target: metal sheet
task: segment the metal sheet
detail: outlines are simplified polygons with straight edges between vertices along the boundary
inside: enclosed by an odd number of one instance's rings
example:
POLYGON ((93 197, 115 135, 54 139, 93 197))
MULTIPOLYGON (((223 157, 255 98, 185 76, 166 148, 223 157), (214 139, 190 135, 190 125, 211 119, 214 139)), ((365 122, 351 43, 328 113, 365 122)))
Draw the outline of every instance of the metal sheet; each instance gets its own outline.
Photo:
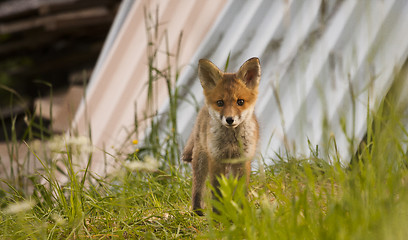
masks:
MULTIPOLYGON (((248 58, 255 56, 260 57, 262 68, 262 78, 256 111, 261 127, 261 143, 260 152, 268 164, 278 154, 283 155, 288 151, 299 156, 310 156, 309 142, 313 148, 319 144, 323 156, 334 155, 334 138, 339 156, 344 164, 348 163, 353 152, 365 133, 367 108, 375 109, 390 87, 393 81, 395 71, 406 61, 408 48, 408 3, 403 1, 313 1, 266 1, 230 1, 223 13, 191 60, 190 68, 181 75, 179 84, 187 87, 202 104, 203 98, 201 87, 196 75, 197 62, 201 58, 208 58, 220 67, 224 66, 229 53, 231 57, 229 70, 233 72, 248 58)), ((180 104, 178 126, 184 142, 188 136, 194 123, 196 108, 186 101, 180 104)), ((167 111, 165 105, 161 111, 167 111)))

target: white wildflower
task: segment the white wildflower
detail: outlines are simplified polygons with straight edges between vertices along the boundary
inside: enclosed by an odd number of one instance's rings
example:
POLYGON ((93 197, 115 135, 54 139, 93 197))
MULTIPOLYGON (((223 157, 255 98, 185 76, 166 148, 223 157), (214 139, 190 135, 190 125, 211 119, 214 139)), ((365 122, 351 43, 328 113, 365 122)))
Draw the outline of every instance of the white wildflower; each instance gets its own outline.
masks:
POLYGON ((67 147, 71 147, 73 151, 77 154, 84 153, 84 154, 88 154, 92 152, 93 148, 91 142, 89 138, 84 136, 72 137, 64 138, 66 137, 60 136, 55 136, 48 144, 49 148, 51 152, 58 153, 65 152, 67 151, 67 147))
POLYGON ((26 212, 30 210, 35 206, 36 202, 33 200, 27 200, 23 201, 10 204, 5 208, 4 213, 9 214, 14 214, 26 212))
POLYGON ((79 146, 84 145, 89 145, 90 143, 90 142, 89 138, 88 138, 84 136, 77 136, 79 137, 75 137, 69 138, 69 141, 68 142, 73 145, 79 146))
POLYGON ((74 149, 76 150, 78 154, 82 153, 87 154, 91 153, 93 150, 93 148, 91 142, 89 138, 84 136, 80 136, 76 137, 73 137, 69 139, 68 139, 67 143, 74 149))
POLYGON ((42 141, 40 140, 34 140, 30 142, 29 146, 32 151, 36 153, 42 152, 44 151, 44 147, 45 147, 42 141))
POLYGON ((157 171, 157 170, 160 166, 160 164, 154 157, 150 156, 146 156, 144 159, 144 161, 133 161, 127 162, 125 163, 125 167, 132 171, 143 171, 152 172, 157 171))
POLYGON ((261 200, 260 202, 261 208, 265 210, 266 211, 271 212, 276 211, 274 210, 278 208, 278 204, 276 200, 277 199, 268 199, 268 197, 264 195, 263 195, 260 200, 261 200))
POLYGON ((65 142, 63 138, 64 137, 59 136, 55 136, 48 142, 48 146, 51 152, 55 153, 59 153, 64 152, 66 151, 66 147, 65 142))
POLYGON ((66 219, 59 215, 60 214, 53 213, 51 216, 51 218, 55 221, 56 225, 65 225, 66 223, 66 219))

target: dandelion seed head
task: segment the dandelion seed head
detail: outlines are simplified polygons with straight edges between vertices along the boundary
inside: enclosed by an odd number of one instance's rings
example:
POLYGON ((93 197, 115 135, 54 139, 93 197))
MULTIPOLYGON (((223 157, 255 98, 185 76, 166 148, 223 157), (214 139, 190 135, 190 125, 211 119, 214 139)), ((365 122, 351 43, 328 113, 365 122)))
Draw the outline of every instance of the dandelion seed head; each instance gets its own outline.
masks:
POLYGON ((35 206, 36 202, 33 200, 27 200, 23 201, 10 204, 5 208, 4 212, 7 214, 14 214, 26 212, 30 210, 35 206))
POLYGON ((51 217, 55 222, 56 224, 62 226, 60 225, 65 225, 66 223, 66 219, 64 218, 60 215, 59 214, 53 213, 51 216, 51 217))
POLYGON ((78 155, 82 153, 87 154, 92 153, 93 151, 93 147, 91 142, 89 138, 84 136, 72 137, 66 138, 62 136, 55 136, 50 142, 49 140, 48 146, 51 151, 51 152, 56 153, 66 152, 67 151, 67 147, 72 147, 71 151, 75 151, 73 152, 78 155))
POLYGON ((151 156, 146 156, 144 159, 146 165, 146 169, 149 171, 156 171, 160 166, 160 164, 158 160, 151 156))
POLYGON ((146 156, 144 159, 144 161, 130 161, 125 163, 125 167, 129 169, 131 171, 141 171, 152 172, 157 171, 160 166, 160 164, 154 157, 150 156, 146 156))
POLYGON ((64 140, 61 136, 55 136, 48 142, 48 146, 51 152, 55 153, 59 153, 64 151, 66 148, 64 140))

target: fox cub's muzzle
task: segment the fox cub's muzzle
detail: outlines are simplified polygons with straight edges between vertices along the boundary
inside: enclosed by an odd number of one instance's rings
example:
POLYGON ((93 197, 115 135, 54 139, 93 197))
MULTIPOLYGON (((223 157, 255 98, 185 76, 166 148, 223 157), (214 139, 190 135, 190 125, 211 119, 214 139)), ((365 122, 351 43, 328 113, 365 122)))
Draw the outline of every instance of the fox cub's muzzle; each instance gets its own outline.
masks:
POLYGON ((234 123, 234 119, 232 117, 228 117, 227 116, 226 121, 228 125, 232 125, 234 123))
POLYGON ((223 117, 221 120, 224 126, 228 127, 229 128, 234 128, 238 126, 239 125, 239 121, 233 117, 229 116, 230 117, 223 117))

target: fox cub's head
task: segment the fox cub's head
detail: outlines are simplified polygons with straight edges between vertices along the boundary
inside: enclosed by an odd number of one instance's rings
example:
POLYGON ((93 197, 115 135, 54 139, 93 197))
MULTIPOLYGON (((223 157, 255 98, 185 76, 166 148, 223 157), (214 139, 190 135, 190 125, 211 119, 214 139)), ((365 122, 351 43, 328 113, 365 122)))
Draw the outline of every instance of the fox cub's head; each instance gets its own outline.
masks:
POLYGON ((260 81, 261 71, 259 60, 258 58, 251 58, 244 63, 236 73, 224 73, 208 60, 202 59, 199 61, 198 74, 201 84, 204 90, 205 100, 211 117, 220 121, 225 126, 229 128, 234 128, 246 120, 252 118, 254 108, 258 93, 258 86, 260 81))

